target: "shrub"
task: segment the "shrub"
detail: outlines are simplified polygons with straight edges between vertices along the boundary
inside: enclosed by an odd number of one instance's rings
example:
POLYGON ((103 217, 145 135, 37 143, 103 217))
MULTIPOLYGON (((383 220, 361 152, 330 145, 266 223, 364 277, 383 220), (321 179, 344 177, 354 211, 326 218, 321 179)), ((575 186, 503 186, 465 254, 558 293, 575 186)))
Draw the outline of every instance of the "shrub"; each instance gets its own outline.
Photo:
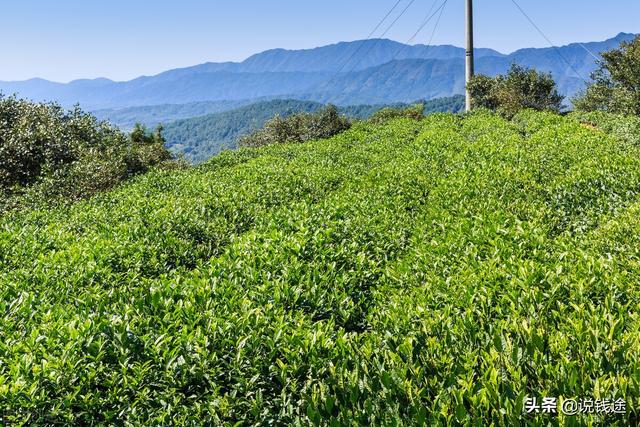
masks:
POLYGON ((424 104, 418 104, 405 108, 393 108, 391 107, 380 110, 375 113, 369 118, 369 122, 376 124, 383 123, 396 118, 407 118, 416 120, 420 120, 424 118, 424 104))
POLYGON ((87 197, 99 191, 105 190, 132 176, 142 173, 152 167, 169 161, 172 155, 165 149, 160 127, 152 135, 139 125, 129 136, 77 108, 67 112, 57 104, 34 103, 12 97, 0 97, 0 206, 18 203, 18 199, 27 200, 52 200, 57 198, 76 199, 87 197))
POLYGON ((499 75, 493 78, 482 75, 478 75, 473 78, 468 87, 471 92, 474 106, 486 108, 500 113, 509 119, 523 109, 531 109, 542 111, 560 112, 562 108, 563 97, 558 93, 556 84, 550 74, 540 73, 533 69, 527 69, 516 64, 513 64, 506 75, 499 75))
POLYGON ((290 143, 300 143, 312 140, 328 138, 338 134, 350 128, 351 124, 348 118, 341 116, 336 106, 330 105, 314 113, 304 113, 296 114, 286 117, 276 116, 265 124, 264 128, 247 135, 240 138, 239 143, 240 147, 258 147, 268 145, 290 143))
POLYGON ((640 35, 635 40, 629 43, 622 43, 620 47, 602 54, 602 59, 599 63, 599 69, 592 74, 593 84, 587 89, 585 93, 573 100, 574 105, 577 110, 590 111, 607 111, 615 113, 630 115, 640 115, 640 35))

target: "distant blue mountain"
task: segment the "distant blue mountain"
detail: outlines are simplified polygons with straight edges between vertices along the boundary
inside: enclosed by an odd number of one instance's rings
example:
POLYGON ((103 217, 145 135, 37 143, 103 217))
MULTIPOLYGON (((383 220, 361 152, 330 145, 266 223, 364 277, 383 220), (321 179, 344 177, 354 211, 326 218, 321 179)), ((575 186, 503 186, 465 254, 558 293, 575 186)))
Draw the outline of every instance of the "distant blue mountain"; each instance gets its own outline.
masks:
MULTIPOLYGON (((191 67, 167 71, 154 76, 146 76, 125 82, 114 82, 107 79, 79 80, 64 84, 38 79, 16 82, 0 82, 0 91, 39 101, 56 101, 66 106, 78 103, 86 109, 115 109, 128 107, 213 101, 241 101, 279 97, 285 97, 343 104, 382 104, 450 96, 463 93, 464 85, 464 50, 453 46, 411 46, 388 40, 379 39, 365 41, 345 42, 313 49, 292 51, 281 49, 270 50, 253 56, 240 63, 207 63, 191 67)), ((564 95, 573 95, 584 87, 583 78, 587 78, 596 67, 595 60, 589 51, 597 55, 635 37, 631 34, 622 33, 607 41, 568 45, 559 48, 523 49, 506 55, 490 49, 476 49, 478 72, 493 75, 506 71, 512 62, 552 73, 564 95)))
MULTIPOLYGON (((385 39, 375 39, 366 41, 345 42, 313 49, 290 51, 282 49, 269 50, 252 56, 237 66, 239 72, 282 72, 313 71, 317 72, 358 71, 384 64, 394 60, 411 59, 451 59, 464 57, 464 49, 448 45, 435 46, 417 45, 408 45, 385 39)), ((479 57, 504 55, 492 49, 476 49, 476 55, 479 57)))

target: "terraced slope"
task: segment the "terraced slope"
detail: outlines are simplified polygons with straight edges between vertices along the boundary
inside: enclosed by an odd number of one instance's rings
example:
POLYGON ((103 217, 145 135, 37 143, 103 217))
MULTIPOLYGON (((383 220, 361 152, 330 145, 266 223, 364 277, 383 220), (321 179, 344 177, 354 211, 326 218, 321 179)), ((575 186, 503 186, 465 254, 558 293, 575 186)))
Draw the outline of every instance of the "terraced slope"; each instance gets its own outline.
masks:
POLYGON ((24 211, 0 218, 0 407, 13 409, 15 419, 90 425, 402 425, 487 424, 622 425, 637 422, 640 391, 640 219, 640 149, 633 142, 584 125, 577 119, 525 112, 510 123, 490 114, 430 116, 422 122, 402 120, 379 126, 360 124, 332 140, 227 153, 189 171, 150 173, 115 191, 58 211, 24 211), (627 414, 573 418, 523 414, 524 398, 549 396, 561 399, 587 397, 627 400, 627 414))

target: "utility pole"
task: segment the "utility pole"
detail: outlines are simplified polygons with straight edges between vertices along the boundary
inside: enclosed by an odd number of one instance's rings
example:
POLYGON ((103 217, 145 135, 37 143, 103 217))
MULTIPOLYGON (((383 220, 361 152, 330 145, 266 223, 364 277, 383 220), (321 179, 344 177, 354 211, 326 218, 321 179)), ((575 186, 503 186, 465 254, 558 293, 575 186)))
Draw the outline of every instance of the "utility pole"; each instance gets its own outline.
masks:
POLYGON ((472 99, 471 94, 468 88, 468 85, 474 75, 474 53, 473 30, 473 0, 466 0, 466 111, 469 112, 472 108, 472 99))

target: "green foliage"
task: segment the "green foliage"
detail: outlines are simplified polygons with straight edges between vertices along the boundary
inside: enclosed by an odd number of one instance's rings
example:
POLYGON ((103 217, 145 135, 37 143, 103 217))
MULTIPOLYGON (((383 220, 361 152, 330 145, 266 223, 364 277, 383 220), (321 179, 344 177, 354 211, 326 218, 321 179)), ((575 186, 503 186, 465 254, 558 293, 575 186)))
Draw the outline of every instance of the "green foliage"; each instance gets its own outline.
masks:
POLYGON ((585 124, 592 126, 608 134, 610 134, 624 141, 640 147, 640 117, 609 113, 602 111, 595 111, 589 112, 577 111, 571 113, 572 117, 580 121, 585 124))
POLYGON ((427 115, 440 112, 444 112, 459 113, 463 111, 465 107, 465 96, 461 95, 454 95, 456 96, 432 99, 428 100, 424 100, 420 102, 424 105, 424 114, 427 115))
MULTIPOLYGON (((271 119, 277 115, 284 117, 303 112, 312 113, 322 109, 323 105, 319 103, 309 101, 287 100, 272 100, 253 104, 229 111, 172 122, 166 125, 164 135, 167 141, 167 145, 172 152, 183 156, 188 160, 195 163, 199 163, 204 161, 226 149, 232 149, 237 148, 237 142, 239 138, 261 128, 271 119)), ((431 114, 437 112, 460 112, 464 106, 464 96, 449 97, 420 102, 424 105, 424 114, 431 114)), ((354 105, 350 106, 339 107, 339 112, 352 119, 366 119, 386 106, 378 105, 354 105)), ((399 103, 388 106, 392 108, 407 108, 406 104, 399 103)))
POLYGON ((6 98, 0 97, 0 211, 16 205, 61 198, 74 200, 87 197, 100 191, 108 189, 130 177, 146 171, 152 166, 171 160, 170 153, 166 150, 160 128, 152 135, 147 135, 143 127, 137 127, 129 137, 116 129, 98 121, 92 116, 83 112, 78 108, 68 112, 54 104, 37 104, 11 97, 6 98))
POLYGON ((511 122, 484 111, 464 116, 432 115, 423 120, 397 119, 378 125, 362 122, 329 140, 226 152, 195 169, 148 172, 118 189, 70 206, 8 213, 0 219, 0 406, 14 410, 11 421, 36 424, 41 416, 63 425, 596 425, 637 425, 640 390, 640 148, 568 117, 525 110, 511 122), (523 414, 524 397, 627 399, 627 414, 588 414, 578 418, 523 414))
POLYGON ((187 160, 196 163, 202 162, 224 150, 237 148, 237 140, 241 137, 262 128, 265 123, 277 115, 285 117, 304 112, 316 112, 322 108, 322 104, 309 101, 285 100, 275 100, 264 102, 256 103, 233 110, 215 114, 181 120, 167 124, 164 133, 169 148, 172 152, 184 155, 187 160))
POLYGON ((380 124, 393 119, 402 118, 406 118, 416 120, 420 120, 424 118, 424 104, 418 104, 413 106, 405 108, 396 108, 388 107, 380 110, 373 114, 369 119, 370 122, 374 124, 380 124))
POLYGON ((583 95, 573 101, 576 109, 586 111, 608 111, 614 113, 630 115, 640 115, 640 35, 631 42, 622 42, 619 48, 602 53, 602 59, 599 63, 599 68, 592 76, 594 82, 583 95))
POLYGON ((301 113, 292 115, 287 117, 277 116, 272 119, 265 124, 264 128, 244 136, 239 139, 239 145, 242 147, 258 147, 275 144, 300 143, 318 139, 328 138, 338 134, 350 128, 351 124, 348 118, 341 116, 336 106, 330 105, 314 113, 301 113))
POLYGON ((472 95, 474 106, 497 111, 509 119, 523 109, 531 109, 542 111, 561 112, 563 98, 558 92, 556 84, 551 75, 542 73, 532 69, 526 69, 514 63, 505 75, 499 75, 493 78, 482 75, 478 75, 473 78, 468 87, 472 95))
POLYGON ((476 74, 469 83, 468 87, 473 97, 473 106, 484 108, 495 111, 500 107, 497 91, 496 93, 497 85, 497 77, 493 78, 482 74, 476 74))

